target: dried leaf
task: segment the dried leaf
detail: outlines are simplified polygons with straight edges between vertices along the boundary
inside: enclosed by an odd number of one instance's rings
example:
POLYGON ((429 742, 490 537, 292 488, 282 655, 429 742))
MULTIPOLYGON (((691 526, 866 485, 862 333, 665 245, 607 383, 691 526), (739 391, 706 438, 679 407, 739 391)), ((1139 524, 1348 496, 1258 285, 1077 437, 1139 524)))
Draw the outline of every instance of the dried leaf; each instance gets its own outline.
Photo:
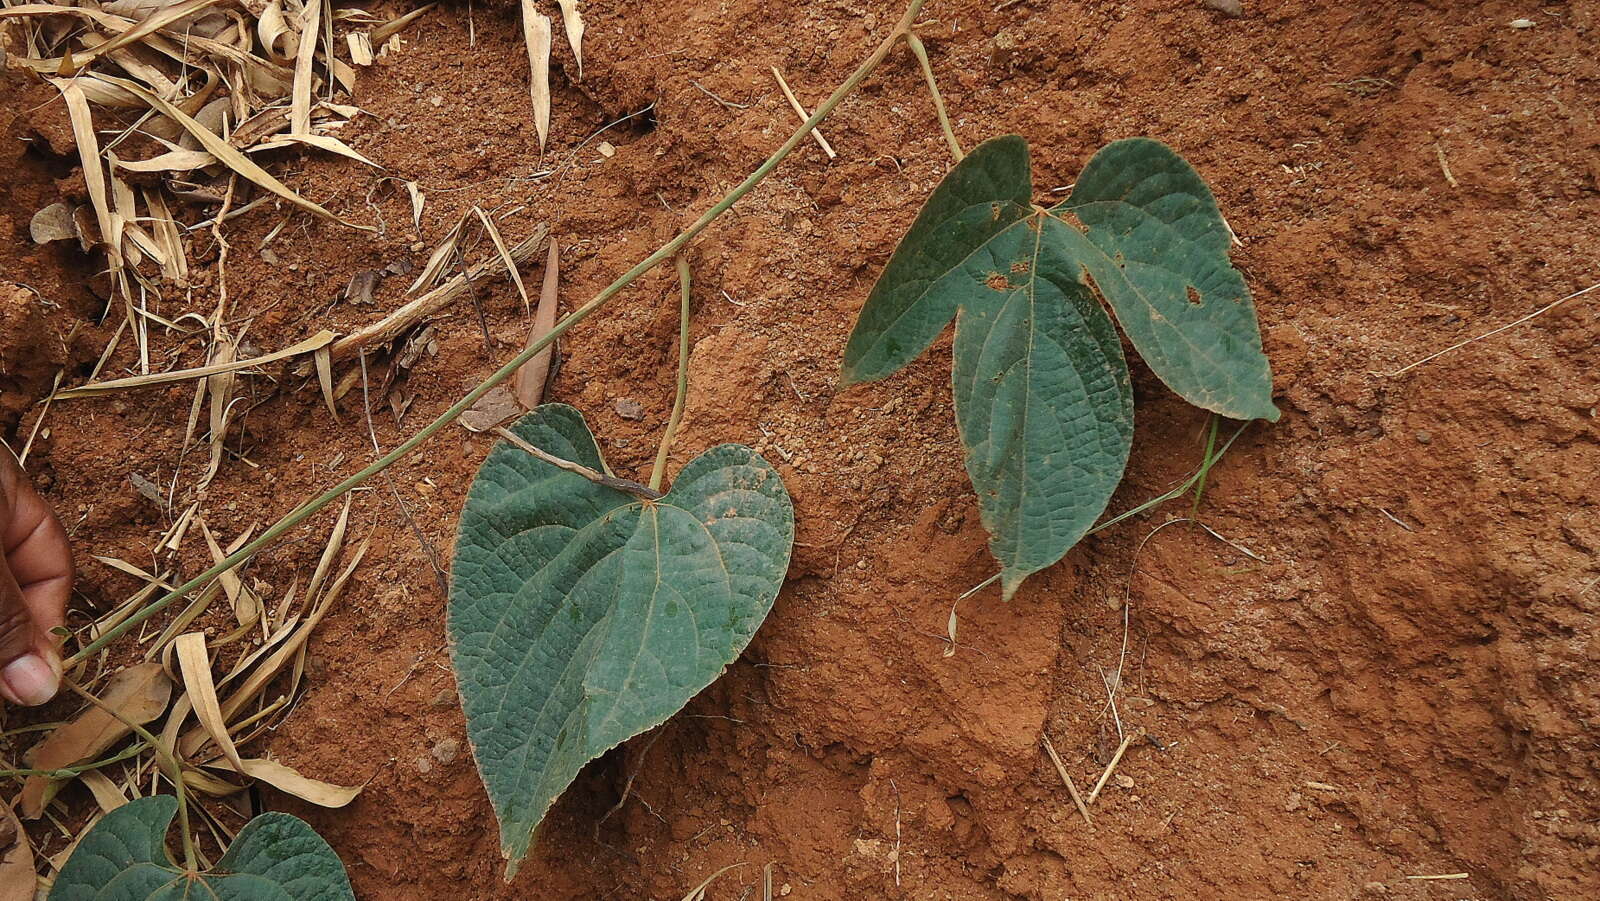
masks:
POLYGON ((299 40, 285 20, 281 0, 269 0, 257 20, 257 36, 269 59, 280 65, 287 65, 296 55, 299 40))
POLYGON ((0 855, 0 901, 33 901, 37 887, 37 877, 32 846, 25 831, 9 803, 0 798, 0 855))
POLYGON ((467 410, 459 416, 457 422, 463 427, 472 432, 487 432, 526 410, 510 387, 499 385, 487 392, 467 410))
POLYGON ((582 53, 582 39, 585 27, 583 18, 579 9, 579 0, 558 0, 568 41, 574 54, 578 72, 578 80, 581 81, 583 68, 582 53))
POLYGON ((58 399, 92 396, 118 391, 145 388, 257 367, 322 348, 331 343, 336 336, 332 331, 324 330, 305 340, 282 350, 253 358, 160 373, 155 373, 89 384, 59 392, 54 396, 58 399))
POLYGON ((525 312, 531 311, 531 307, 525 286, 520 273, 501 234, 491 218, 480 207, 474 206, 473 209, 504 263, 524 305, 525 312))
MULTIPOLYGON (((56 729, 26 753, 24 757, 32 769, 55 770, 92 760, 131 731, 126 724, 98 706, 90 706, 71 722, 56 729)), ((171 683, 159 663, 151 662, 131 666, 112 677, 100 700, 109 708, 118 711, 126 720, 140 724, 151 721, 165 710, 171 695, 171 683)), ((31 776, 25 782, 19 801, 21 815, 28 819, 36 819, 59 786, 59 781, 43 776, 31 776)))
POLYGON ((59 240, 73 239, 77 237, 77 231, 73 221, 73 207, 65 202, 58 202, 49 205, 36 212, 30 221, 30 235, 35 244, 43 244, 59 240))
POLYGON ((549 81, 549 71, 552 43, 551 19, 538 11, 534 0, 521 0, 523 33, 530 65, 530 93, 534 114, 534 122, 541 152, 546 148, 549 127, 551 99, 549 81))
POLYGON ((375 231, 374 227, 355 224, 342 219, 317 204, 298 195, 226 141, 165 100, 133 82, 97 73, 94 77, 130 91, 159 112, 177 122, 197 138, 202 146, 235 172, 284 199, 320 216, 363 231, 375 231))
POLYGON ((174 644, 175 651, 187 694, 199 722, 227 760, 238 770, 242 770, 238 753, 228 732, 226 721, 223 716, 213 680, 211 665, 204 633, 192 632, 178 637, 174 644))
MULTIPOLYGON (((364 786, 341 786, 306 777, 287 765, 266 759, 246 758, 236 767, 229 765, 228 768, 254 779, 267 783, 280 790, 322 807, 337 808, 347 805, 359 794, 364 786)), ((223 768, 219 760, 218 767, 223 768)))
MULTIPOLYGON (((559 267, 559 242, 551 236, 538 309, 525 347, 531 345, 549 333, 555 325, 558 301, 559 267)), ((550 373, 555 348, 550 345, 523 365, 513 376, 513 392, 521 405, 530 411, 541 404, 550 373)))
POLYGON ((186 0, 186 2, 168 5, 107 41, 76 57, 68 50, 63 57, 59 74, 69 76, 99 56, 135 43, 169 25, 202 10, 219 3, 222 0, 186 0))

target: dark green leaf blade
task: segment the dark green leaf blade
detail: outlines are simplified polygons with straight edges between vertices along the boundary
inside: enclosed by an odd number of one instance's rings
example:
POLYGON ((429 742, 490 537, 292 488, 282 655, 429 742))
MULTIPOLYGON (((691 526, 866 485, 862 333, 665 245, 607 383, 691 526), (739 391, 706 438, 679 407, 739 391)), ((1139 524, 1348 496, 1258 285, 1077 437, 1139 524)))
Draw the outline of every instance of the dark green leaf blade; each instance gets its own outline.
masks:
POLYGON ((954 393, 969 474, 977 493, 992 552, 1001 563, 1003 596, 1009 600, 1025 577, 1058 561, 1085 533, 1104 510, 1122 476, 1131 448, 1133 417, 1131 386, 1119 339, 1101 307, 1079 280, 1075 261, 1061 253, 1049 233, 1061 224, 1038 215, 998 235, 950 276, 970 286, 957 321, 953 374, 954 393))
POLYGON ((997 234, 1029 215, 1031 203, 1031 175, 1027 145, 1022 138, 1012 135, 985 141, 958 163, 937 187, 896 250, 863 307, 844 353, 844 381, 849 384, 888 377, 923 352, 956 313, 962 294, 940 280, 997 234))
POLYGON ((250 821, 214 869, 200 874, 187 873, 167 858, 164 838, 176 813, 177 799, 168 794, 137 799, 111 812, 86 835, 59 874, 49 895, 50 901, 140 901, 194 897, 199 882, 205 896, 232 901, 355 901, 342 863, 326 842, 301 820, 283 813, 266 813, 250 821))
POLYGON ((1271 402, 1271 370, 1262 348, 1254 307, 1247 287, 1228 259, 1229 233, 1208 187, 1195 170, 1171 149, 1154 140, 1138 138, 1113 142, 1095 155, 1081 175, 1070 197, 1051 211, 1086 228, 1063 231, 1061 239, 1066 252, 1079 259, 1115 313, 1142 358, 1169 387, 1195 405, 1232 418, 1277 420, 1279 412, 1271 402))
MULTIPOLYGON (((463 511, 453 568, 449 618, 456 672, 475 758, 500 822, 502 849, 514 871, 551 804, 590 760, 628 738, 663 722, 715 679, 742 651, 771 608, 786 572, 793 539, 793 508, 779 476, 754 450, 731 444, 711 449, 687 465, 665 497, 648 503, 537 460, 510 445, 498 445, 483 464, 463 511)), ((512 426, 517 435, 543 449, 597 469, 604 464, 580 415, 570 407, 545 404, 512 426)))

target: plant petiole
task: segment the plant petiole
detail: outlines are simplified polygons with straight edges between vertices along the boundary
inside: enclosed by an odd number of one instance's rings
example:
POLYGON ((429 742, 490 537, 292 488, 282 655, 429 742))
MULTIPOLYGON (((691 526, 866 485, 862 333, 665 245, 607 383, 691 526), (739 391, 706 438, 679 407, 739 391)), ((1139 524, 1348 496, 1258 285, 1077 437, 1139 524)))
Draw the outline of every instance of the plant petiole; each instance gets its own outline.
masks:
POLYGON ((675 260, 680 286, 680 320, 677 377, 674 404, 656 456, 648 487, 655 492, 660 490, 671 443, 683 413, 687 388, 691 292, 691 271, 686 257, 681 255, 675 260))
POLYGON ((906 38, 908 46, 917 60, 927 83, 943 135, 951 151, 954 161, 959 163, 965 155, 955 135, 924 44, 914 32, 907 31, 906 38))

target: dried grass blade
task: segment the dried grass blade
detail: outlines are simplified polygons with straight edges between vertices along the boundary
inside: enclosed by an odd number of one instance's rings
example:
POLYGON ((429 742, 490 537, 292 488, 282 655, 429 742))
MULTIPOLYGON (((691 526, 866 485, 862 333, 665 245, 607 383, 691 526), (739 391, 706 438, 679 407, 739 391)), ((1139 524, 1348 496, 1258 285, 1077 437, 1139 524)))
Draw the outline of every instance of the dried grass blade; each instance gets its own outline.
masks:
POLYGON ((405 186, 411 201, 414 227, 420 232, 421 226, 421 219, 425 201, 425 195, 416 181, 406 181, 405 186))
POLYGON ((364 786, 341 786, 304 776, 289 766, 268 759, 246 758, 234 770, 246 776, 264 782, 313 804, 328 808, 339 808, 347 805, 361 792, 364 786))
POLYGON ((317 596, 324 580, 342 550, 351 508, 352 499, 347 495, 343 508, 330 533, 328 541, 308 584, 306 596, 309 609, 316 606, 317 596))
POLYGON ((329 346, 337 336, 332 331, 324 330, 305 340, 276 352, 244 360, 215 363, 188 369, 130 377, 85 385, 61 391, 54 396, 63 399, 92 396, 118 391, 140 389, 193 379, 209 377, 264 365, 329 346))
POLYGON ((524 305, 525 312, 531 312, 531 306, 525 286, 517 266, 502 236, 494 222, 481 207, 474 206, 473 209, 507 268, 511 280, 515 286, 524 305))
POLYGON ((338 139, 330 136, 311 133, 292 133, 283 136, 279 142, 299 143, 343 156, 377 169, 383 169, 381 165, 374 162, 338 139))
POLYGON ((548 135, 551 103, 549 81, 549 72, 552 44, 552 32, 551 19, 538 11, 534 0, 520 0, 523 34, 530 65, 530 94, 534 115, 534 123, 542 153, 545 149, 548 135))
POLYGON ((706 892, 712 882, 728 871, 743 866, 744 862, 738 862, 722 868, 713 873, 683 897, 682 901, 704 901, 706 892))
POLYGON ((192 632, 178 637, 174 645, 185 688, 199 722, 224 756, 239 772, 243 770, 238 752, 228 732, 214 683, 204 633, 192 632))
POLYGON ((147 160, 129 161, 118 161, 118 167, 124 170, 140 173, 190 171, 219 163, 217 158, 207 151, 179 149, 160 154, 147 160))
POLYGON ((466 217, 462 217, 434 250, 425 264, 421 272, 407 291, 413 293, 433 286, 442 275, 458 244, 466 217))
POLYGON ((310 134, 311 118, 312 69, 320 26, 322 7, 322 0, 310 0, 303 7, 291 96, 291 132, 297 134, 310 134))
POLYGON ((334 388, 332 377, 332 369, 331 354, 329 348, 325 346, 313 351, 313 358, 323 398, 335 422, 339 422, 340 418, 335 401, 334 388))
POLYGON ((70 76, 99 56, 136 42, 186 17, 217 4, 223 0, 186 0, 186 2, 164 7, 121 33, 75 58, 69 49, 63 56, 59 74, 70 76))
POLYGON ((579 0, 558 0, 559 5, 567 38, 574 55, 578 71, 578 80, 581 81, 583 68, 582 42, 585 26, 579 7, 579 0))
MULTIPOLYGON (((79 776, 80 781, 88 788, 102 811, 109 813, 126 804, 128 799, 122 790, 108 777, 98 770, 89 770, 79 776)), ((4 883, 3 876, 0 876, 0 883, 4 883)), ((0 895, 0 900, 5 896, 0 895)))
MULTIPOLYGON (((553 234, 550 241, 538 308, 525 346, 529 346, 545 336, 554 327, 558 304, 559 264, 559 243, 553 234)), ((519 368, 513 377, 512 390, 519 403, 530 411, 541 403, 546 388, 553 359, 554 346, 541 352, 519 368)))
POLYGON ((177 122, 223 163, 242 176, 288 201, 319 216, 359 230, 375 231, 374 227, 361 225, 344 220, 317 204, 300 196, 216 134, 170 103, 133 82, 105 75, 95 75, 99 79, 123 88, 134 94, 161 113, 177 122))
MULTIPOLYGON (((261 614, 261 604, 252 591, 244 585, 235 568, 231 568, 218 575, 218 579, 235 613, 239 626, 249 626, 259 621, 261 614)), ((204 519, 200 520, 201 529, 214 563, 219 563, 233 550, 242 545, 242 541, 236 541, 227 553, 219 545, 204 519)), ((249 535, 253 531, 253 527, 240 537, 247 540, 249 535)))
POLYGON ((189 606, 172 621, 146 652, 145 659, 151 661, 168 649, 172 641, 186 630, 201 615, 208 609, 218 595, 222 594, 221 582, 213 581, 189 606))
MULTIPOLYGON (((156 240, 161 247, 166 258, 162 275, 179 283, 187 281, 188 271, 186 256, 176 222, 160 190, 144 189, 143 193, 154 227, 156 240)), ((176 329, 176 325, 168 327, 176 329)))
POLYGON ((418 18, 436 6, 438 3, 429 3, 412 11, 374 28, 371 33, 371 42, 374 47, 381 46, 391 37, 407 27, 418 18))
POLYGON ((353 64, 357 66, 369 66, 373 64, 374 58, 373 48, 368 33, 359 31, 348 33, 346 40, 353 64))
POLYGON ((78 146, 84 179, 115 277, 119 277, 122 265, 121 242, 121 222, 112 209, 100 156, 99 146, 87 100, 81 87, 74 81, 50 79, 51 83, 61 92, 67 108, 75 140, 78 146))
MULTIPOLYGON (((93 759, 131 731, 126 723, 99 707, 90 706, 68 724, 57 729, 23 755, 29 766, 36 769, 55 770, 93 759)), ((166 709, 171 693, 171 683, 159 663, 150 662, 131 666, 113 676, 102 696, 105 707, 118 711, 127 721, 142 724, 150 721, 166 709)), ((23 818, 36 819, 61 783, 45 776, 32 776, 25 782, 18 801, 23 818)))

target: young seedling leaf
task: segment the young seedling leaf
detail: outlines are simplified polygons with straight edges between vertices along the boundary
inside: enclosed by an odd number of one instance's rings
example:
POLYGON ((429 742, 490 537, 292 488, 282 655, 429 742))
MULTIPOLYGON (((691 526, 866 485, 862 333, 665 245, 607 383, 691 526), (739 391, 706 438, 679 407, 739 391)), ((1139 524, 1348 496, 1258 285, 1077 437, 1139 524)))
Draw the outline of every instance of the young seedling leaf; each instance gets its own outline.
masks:
POLYGON ((1279 412, 1271 401, 1271 376, 1249 290, 1228 257, 1230 234, 1207 185, 1186 161, 1160 142, 1139 138, 1116 141, 1094 155, 1067 199, 1050 212, 1083 225, 1063 233, 1065 248, 1087 270, 1143 359, 1163 382, 1191 403, 1230 418, 1278 420, 1279 412))
POLYGON ((1227 258, 1228 233, 1208 189, 1189 165, 1158 142, 1138 138, 1112 144, 1094 158, 1068 201, 1047 212, 1032 205, 1028 150, 1021 137, 1009 136, 988 141, 955 166, 932 196, 891 259, 866 303, 845 351, 844 376, 851 383, 890 375, 925 350, 953 315, 957 320, 953 368, 955 404, 969 471, 1008 599, 1026 576, 1059 560, 1091 527, 1120 481, 1131 445, 1133 409, 1128 373, 1115 330, 1090 289, 1101 291, 1156 374, 1192 403, 1235 418, 1278 418, 1270 399, 1271 381, 1248 291, 1227 258))
POLYGON ((1026 576, 1055 563, 1078 541, 1104 509, 1122 475, 1131 445, 1133 409, 1128 372, 1114 328, 1080 279, 1077 264, 1060 250, 1053 231, 1067 226, 1030 209, 1031 180, 1026 146, 1020 138, 1004 137, 978 146, 941 184, 894 255, 863 310, 844 357, 847 380, 881 379, 921 353, 955 314, 954 387, 958 424, 992 552, 1001 564, 1003 593, 1008 599, 1026 576))
MULTIPOLYGON (((777 472, 751 448, 729 444, 710 449, 683 468, 667 495, 654 502, 589 480, 504 443, 496 446, 477 475, 463 511, 453 567, 449 611, 454 665, 477 765, 499 819, 503 852, 513 873, 547 810, 588 761, 632 736, 662 723, 714 680, 742 651, 770 610, 786 573, 793 540, 792 504, 777 472)), ((550 403, 517 421, 512 434, 550 454, 603 473, 606 467, 586 423, 574 408, 550 403)))
POLYGON ((189 872, 169 859, 164 839, 176 812, 178 800, 169 794, 133 800, 108 814, 82 839, 55 880, 48 901, 92 901, 109 898, 118 901, 194 897, 233 899, 244 901, 355 901, 344 867, 332 848, 305 823, 292 815, 274 812, 262 814, 245 825, 214 869, 204 873, 189 872))

